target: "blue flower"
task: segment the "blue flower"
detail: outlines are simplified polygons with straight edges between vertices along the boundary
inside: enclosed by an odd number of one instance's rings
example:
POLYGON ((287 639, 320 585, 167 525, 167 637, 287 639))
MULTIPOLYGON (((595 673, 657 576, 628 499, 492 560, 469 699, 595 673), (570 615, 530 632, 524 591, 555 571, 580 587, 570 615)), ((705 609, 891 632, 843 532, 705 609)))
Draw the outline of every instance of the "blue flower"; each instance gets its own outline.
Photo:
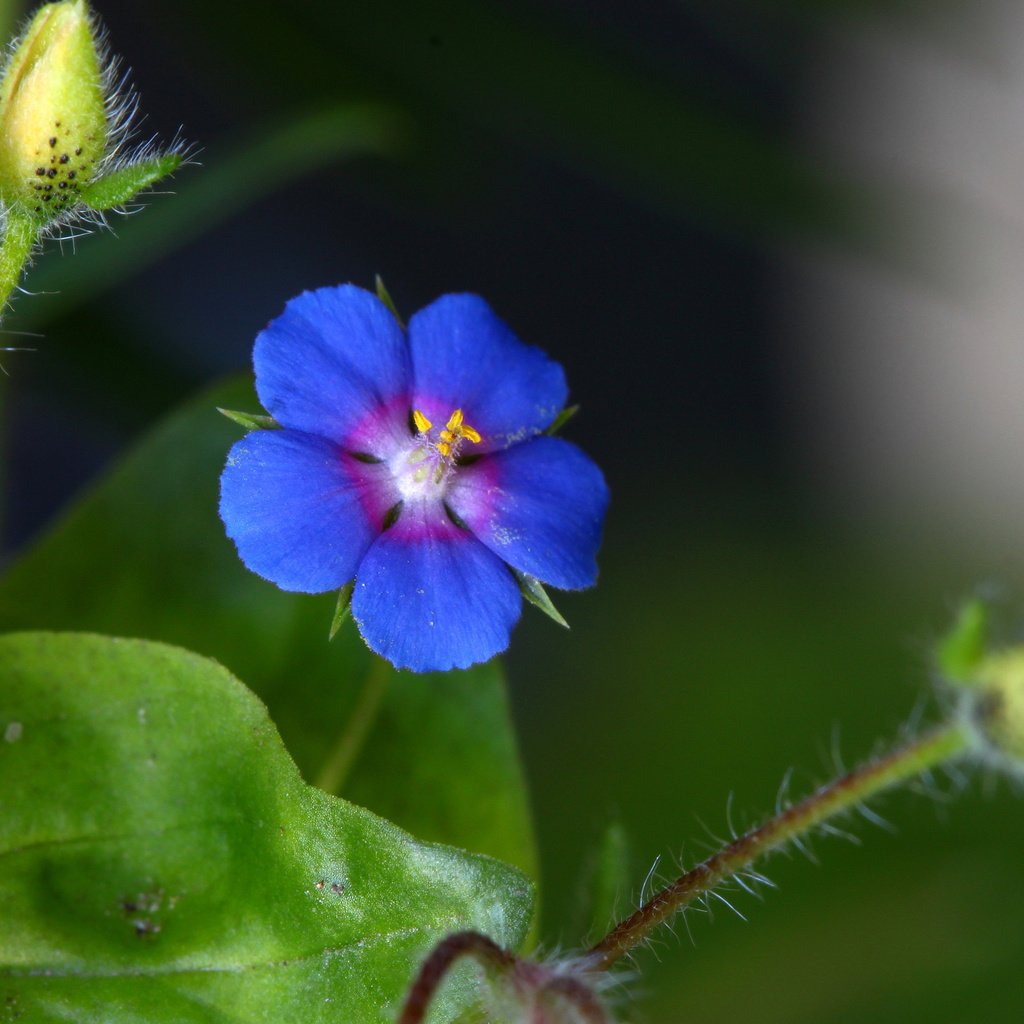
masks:
POLYGON ((561 589, 578 589, 596 583, 596 556, 609 495, 599 468, 572 443, 544 434, 566 403, 567 388, 562 368, 538 349, 522 344, 479 296, 465 294, 445 295, 412 316, 406 332, 377 296, 350 284, 301 294, 256 338, 254 360, 258 398, 282 429, 253 431, 232 447, 221 481, 220 514, 245 566, 285 590, 312 593, 335 590, 354 580, 350 609, 368 646, 398 667, 422 672, 467 667, 504 651, 521 609, 520 587, 511 569, 561 589))

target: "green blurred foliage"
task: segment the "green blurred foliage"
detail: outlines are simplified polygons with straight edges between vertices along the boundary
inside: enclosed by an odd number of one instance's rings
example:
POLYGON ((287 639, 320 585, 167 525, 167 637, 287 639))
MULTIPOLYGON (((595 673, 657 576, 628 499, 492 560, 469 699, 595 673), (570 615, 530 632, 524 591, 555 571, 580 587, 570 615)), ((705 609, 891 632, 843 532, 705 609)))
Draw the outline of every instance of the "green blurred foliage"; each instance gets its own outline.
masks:
POLYGON ((328 771, 333 789, 425 839, 442 841, 506 860, 534 874, 535 854, 522 780, 506 706, 501 668, 495 663, 465 672, 421 676, 393 671, 367 650, 351 622, 328 644, 334 595, 310 596, 283 593, 243 568, 217 517, 217 486, 226 451, 242 431, 217 413, 217 406, 259 408, 248 382, 236 382, 205 393, 161 426, 0 581, 0 628, 81 630, 166 641, 218 659, 262 696, 293 757, 309 779, 317 779, 340 746, 349 768, 342 777, 328 771), (362 694, 383 671, 371 732, 361 735, 362 694))
MULTIPOLYGON (((447 0, 439 5, 311 3, 302 9, 183 0, 154 14, 198 76, 223 130, 203 139, 202 166, 179 173, 177 199, 162 197, 113 237, 85 239, 76 259, 43 258, 29 284, 65 293, 19 302, 24 324, 48 322, 46 376, 89 409, 103 405, 124 431, 136 431, 198 381, 165 351, 175 323, 137 323, 85 302, 157 257, 215 230, 236 231, 250 205, 298 180, 304 189, 289 215, 316 232, 316 213, 367 178, 333 178, 343 156, 374 154, 371 200, 381 221, 424 206, 455 232, 498 206, 506 159, 554 161, 669 222, 707 224, 709 233, 763 240, 806 238, 896 262, 877 225, 906 212, 905 198, 812 159, 740 92, 658 59, 572 6, 447 0), (290 124, 315 151, 294 158, 290 124), (317 131, 318 110, 336 118, 336 132, 317 131)), ((795 796, 834 772, 831 735, 850 762, 892 737, 930 687, 932 648, 979 577, 1019 573, 1018 554, 995 566, 909 535, 885 542, 830 510, 788 464, 771 477, 732 461, 699 475, 685 456, 705 439, 645 431, 645 409, 615 407, 620 363, 608 370, 608 396, 582 395, 581 433, 596 402, 621 418, 621 463, 608 468, 614 496, 598 591, 557 597, 572 632, 526 613, 509 657, 510 692, 536 815, 544 888, 543 939, 571 947, 580 941, 578 902, 585 866, 613 816, 626 829, 632 900, 656 855, 665 881, 677 856, 690 866, 726 828, 729 793, 737 826, 751 825, 773 808, 781 779, 793 767, 795 796), (637 478, 628 461, 642 450, 658 452, 662 471, 637 478)), ((1024 811, 1010 787, 977 772, 956 800, 905 793, 880 803, 896 834, 851 820, 863 847, 828 839, 815 843, 822 867, 777 857, 766 870, 782 891, 728 897, 751 920, 745 925, 717 907, 714 929, 696 912, 670 936, 637 957, 639 1006, 623 1015, 668 1024, 742 1018, 759 1022, 1020 1021, 1024 1006, 1017 966, 1024 955, 1024 811)), ((215 479, 235 429, 212 413, 214 402, 256 410, 240 393, 215 393, 158 437, 17 568, 0 594, 3 622, 21 627, 68 626, 158 636, 218 657, 261 693, 307 778, 316 774, 332 744, 323 724, 345 721, 355 701, 347 668, 361 656, 350 624, 326 647, 332 600, 288 597, 245 575, 215 521, 215 479), (151 557, 145 591, 118 564, 151 557), (146 612, 137 606, 158 585, 165 600, 146 612), (55 573, 75 572, 71 589, 55 573)), ((396 679, 385 736, 417 731, 435 693, 462 709, 459 748, 414 762, 418 787, 395 794, 386 765, 413 749, 369 737, 344 794, 427 834, 493 852, 531 871, 532 846, 497 669, 441 680, 396 679), (446 826, 429 780, 448 771, 475 792, 456 794, 483 817, 446 826), (501 797, 496 808, 483 799, 493 777, 501 797)), ((693 6, 759 68, 800 70, 809 35, 876 12, 899 18, 904 31, 929 30, 914 12, 970 13, 964 4, 739 0, 693 6)), ((593 302, 614 313, 619 295, 579 295, 569 266, 564 268, 565 320, 593 302)), ((630 369, 653 380, 665 372, 623 320, 630 369)), ((725 341, 713 334, 679 355, 696 374, 725 341)), ((286 257, 276 240, 239 257, 263 268, 286 257)), ((148 69, 129 53, 144 88, 148 69)), ((939 795, 959 788, 940 776, 939 795)), ((718 301, 735 301, 728 280, 718 301)))

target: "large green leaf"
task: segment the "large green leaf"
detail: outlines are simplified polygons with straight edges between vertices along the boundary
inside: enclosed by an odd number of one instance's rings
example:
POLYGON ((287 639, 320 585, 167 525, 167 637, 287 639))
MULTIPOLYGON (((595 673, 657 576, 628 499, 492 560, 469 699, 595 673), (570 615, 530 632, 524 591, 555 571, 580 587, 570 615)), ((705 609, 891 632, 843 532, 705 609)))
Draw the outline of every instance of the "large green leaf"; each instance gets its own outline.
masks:
MULTIPOLYGON (((382 1022, 392 1020, 418 963, 440 936, 467 927, 485 931, 507 946, 521 943, 529 921, 532 887, 518 871, 489 858, 419 842, 379 817, 304 784, 261 703, 222 667, 189 652, 159 644, 78 634, 26 633, 0 637, 0 999, 6 1019, 24 1022, 205 1022, 382 1022)), ((445 989, 436 1020, 449 1020, 473 1000, 473 974, 466 971, 445 989)))
POLYGON ((534 873, 532 829, 499 666, 493 663, 467 672, 420 676, 395 672, 371 655, 349 622, 327 643, 335 598, 286 594, 244 570, 216 515, 218 478, 228 449, 241 430, 218 414, 215 407, 259 410, 249 382, 235 381, 202 396, 155 431, 9 571, 0 584, 0 629, 70 629, 160 639, 214 657, 243 679, 265 700, 289 750, 308 780, 320 779, 326 762, 350 766, 322 776, 330 789, 400 824, 418 836, 486 853, 534 873))

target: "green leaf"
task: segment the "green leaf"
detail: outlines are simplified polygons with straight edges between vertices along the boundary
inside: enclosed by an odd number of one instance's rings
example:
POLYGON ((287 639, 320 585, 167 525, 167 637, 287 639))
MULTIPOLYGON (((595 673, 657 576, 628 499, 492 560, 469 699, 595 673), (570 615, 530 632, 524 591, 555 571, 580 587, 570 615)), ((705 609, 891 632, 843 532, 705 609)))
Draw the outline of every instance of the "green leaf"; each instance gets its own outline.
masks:
POLYGON ((990 615, 988 605, 977 597, 965 602, 959 611, 956 621, 948 633, 940 640, 936 654, 939 669, 950 682, 965 683, 970 681, 979 665, 985 657, 990 627, 990 615))
POLYGON ((129 202, 140 192, 156 183, 177 169, 182 160, 181 154, 173 152, 147 159, 142 159, 115 170, 92 182, 79 193, 80 199, 89 207, 98 211, 105 211, 129 202))
POLYGON ((365 736, 336 791, 422 837, 489 854, 535 874, 533 834, 499 663, 462 672, 419 676, 386 668, 386 683, 370 729, 362 730, 360 711, 377 662, 354 629, 341 630, 331 644, 326 639, 337 596, 287 594, 244 569, 217 516, 218 478, 238 428, 217 414, 216 408, 252 408, 256 403, 248 378, 206 392, 154 432, 0 579, 0 629, 67 629, 146 637, 180 645, 217 659, 251 686, 266 702, 286 744, 307 779, 317 779, 340 747, 353 747, 353 737, 365 736))
POLYGON ((280 424, 272 417, 267 415, 255 414, 217 407, 217 411, 230 420, 250 431, 260 429, 280 429, 280 424))
MULTIPOLYGON (((221 1024, 232 1022, 389 1022, 423 956, 443 935, 464 927, 483 930, 505 946, 517 947, 525 935, 531 908, 531 885, 518 871, 488 858, 421 842, 366 811, 303 784, 262 704, 221 665, 162 644, 78 634, 25 633, 0 637, 0 787, 5 805, 0 821, 0 989, 8 1019, 29 1022, 221 1024)), ((453 1020, 473 1001, 474 975, 466 971, 444 987, 438 1020, 453 1020)))
POLYGON ((561 626, 568 629, 569 624, 555 607, 541 582, 534 577, 513 569, 514 574, 524 598, 561 626))

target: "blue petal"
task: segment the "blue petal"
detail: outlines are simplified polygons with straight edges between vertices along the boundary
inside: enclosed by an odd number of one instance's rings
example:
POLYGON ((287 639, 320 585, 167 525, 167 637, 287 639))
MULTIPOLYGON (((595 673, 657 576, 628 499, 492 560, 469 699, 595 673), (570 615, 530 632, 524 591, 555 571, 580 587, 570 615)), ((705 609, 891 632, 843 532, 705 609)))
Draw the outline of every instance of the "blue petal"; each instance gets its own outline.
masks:
POLYGON ((397 438, 408 437, 410 364, 407 345, 397 320, 376 296, 351 284, 303 293, 288 303, 284 312, 256 337, 254 352, 257 394, 267 411, 283 426, 327 437, 353 450, 385 457, 393 451, 397 438))
POLYGON ((448 489, 448 504, 484 544, 514 568, 561 589, 576 589, 594 585, 597 574, 596 557, 609 496, 601 471, 581 450, 565 440, 549 437, 539 437, 459 468, 448 489))
POLYGON ((385 466, 363 464, 345 454, 336 444, 316 436, 285 429, 252 432, 232 447, 221 480, 220 514, 245 566, 285 590, 314 593, 336 589, 353 578, 361 558, 379 532, 388 507, 398 499, 385 466))
POLYGON ((463 409, 465 421, 482 435, 482 442, 473 452, 502 449, 544 430, 565 406, 568 392, 562 367, 547 357, 540 349, 522 344, 481 297, 465 294, 445 295, 412 316, 408 328, 413 370, 413 403, 432 421, 443 424, 455 409, 463 409))
POLYGON ((374 543, 358 569, 352 600, 352 613, 367 644, 397 667, 420 672, 463 668, 488 659, 507 647, 512 626, 517 622, 521 608, 520 592, 506 565, 466 531, 454 526, 438 502, 421 503, 404 509, 396 524, 374 543))

